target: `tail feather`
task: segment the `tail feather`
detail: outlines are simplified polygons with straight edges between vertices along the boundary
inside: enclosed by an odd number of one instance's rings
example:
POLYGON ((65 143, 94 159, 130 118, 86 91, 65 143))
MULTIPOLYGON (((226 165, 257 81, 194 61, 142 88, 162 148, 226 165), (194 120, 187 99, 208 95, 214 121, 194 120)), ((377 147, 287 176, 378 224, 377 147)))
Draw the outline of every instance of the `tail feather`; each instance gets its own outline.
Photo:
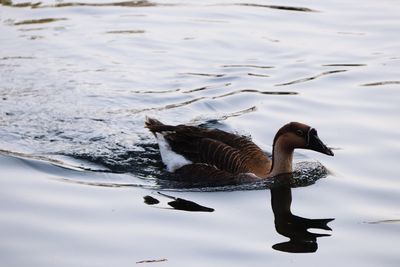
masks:
POLYGON ((156 119, 148 117, 146 117, 145 123, 145 127, 148 128, 150 128, 156 126, 164 125, 163 123, 156 119))
POLYGON ((153 118, 147 117, 146 116, 145 127, 149 129, 153 134, 160 133, 167 131, 174 131, 175 127, 176 126, 166 125, 164 124, 158 120, 153 118))

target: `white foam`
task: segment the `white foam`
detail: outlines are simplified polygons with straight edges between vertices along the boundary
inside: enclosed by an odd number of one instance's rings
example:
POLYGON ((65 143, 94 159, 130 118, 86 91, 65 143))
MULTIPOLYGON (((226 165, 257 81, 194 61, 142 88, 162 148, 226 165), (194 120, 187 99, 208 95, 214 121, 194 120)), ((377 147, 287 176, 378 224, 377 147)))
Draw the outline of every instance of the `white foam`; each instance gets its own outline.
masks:
POLYGON ((185 165, 191 164, 192 162, 181 155, 178 154, 173 151, 172 150, 170 146, 167 142, 164 137, 161 133, 156 133, 157 140, 159 145, 160 155, 161 153, 162 160, 166 166, 169 172, 173 172, 177 169, 185 165))

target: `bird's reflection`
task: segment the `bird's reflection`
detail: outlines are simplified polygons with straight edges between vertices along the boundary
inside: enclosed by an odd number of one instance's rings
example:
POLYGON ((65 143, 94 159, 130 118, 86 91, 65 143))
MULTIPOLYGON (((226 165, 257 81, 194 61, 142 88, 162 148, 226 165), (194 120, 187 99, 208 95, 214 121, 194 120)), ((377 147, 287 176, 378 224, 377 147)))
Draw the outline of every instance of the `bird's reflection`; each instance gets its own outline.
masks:
MULTIPOLYGON (((165 194, 166 193, 157 192, 159 195, 173 200, 171 202, 170 200, 167 204, 174 209, 179 210, 193 212, 212 212, 215 210, 212 208, 206 207, 189 200, 184 199, 165 194)), ((144 202, 149 205, 153 205, 158 204, 161 202, 159 200, 151 196, 145 196, 144 198, 144 202)))
MULTIPOLYGON (((308 232, 309 229, 333 230, 327 224, 333 220, 332 218, 316 219, 311 219, 302 217, 292 214, 291 210, 292 198, 291 188, 310 184, 304 184, 293 178, 292 174, 286 174, 273 178, 268 185, 271 193, 271 204, 274 217, 275 228, 278 233, 289 238, 289 241, 276 244, 272 246, 273 249, 286 252, 295 253, 309 253, 316 252, 318 248, 317 239, 324 236, 330 236, 330 234, 323 234, 308 232)), ((170 208, 178 210, 194 212, 214 212, 213 208, 203 206, 192 201, 157 192, 158 196, 165 197, 172 200, 167 203, 170 208)), ((144 196, 144 202, 149 205, 154 205, 161 204, 159 200, 151 196, 144 196)))
POLYGON ((330 234, 322 234, 312 233, 307 230, 311 228, 327 230, 333 230, 326 224, 335 219, 330 218, 324 219, 313 219, 305 218, 292 214, 291 209, 292 198, 291 189, 291 182, 293 177, 289 174, 284 176, 276 177, 276 181, 275 185, 271 187, 271 204, 275 220, 275 228, 278 233, 290 239, 289 241, 276 244, 271 247, 276 250, 294 253, 310 253, 318 250, 317 238, 325 236, 330 236, 330 234))

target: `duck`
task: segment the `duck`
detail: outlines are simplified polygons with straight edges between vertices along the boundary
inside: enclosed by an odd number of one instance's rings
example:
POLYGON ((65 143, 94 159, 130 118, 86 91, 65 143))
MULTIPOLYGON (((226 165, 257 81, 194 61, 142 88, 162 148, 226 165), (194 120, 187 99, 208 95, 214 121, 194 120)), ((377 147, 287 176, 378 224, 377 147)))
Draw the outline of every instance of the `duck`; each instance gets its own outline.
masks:
POLYGON ((295 149, 309 149, 330 156, 334 156, 333 151, 321 141, 315 128, 299 122, 291 122, 284 125, 276 132, 273 142, 271 158, 257 145, 248 137, 213 128, 207 128, 182 124, 178 125, 167 125, 154 118, 146 117, 145 126, 157 139, 162 161, 166 166, 169 173, 173 174, 171 179, 177 181, 195 185, 217 186, 234 185, 258 181, 293 172, 293 154, 295 149))

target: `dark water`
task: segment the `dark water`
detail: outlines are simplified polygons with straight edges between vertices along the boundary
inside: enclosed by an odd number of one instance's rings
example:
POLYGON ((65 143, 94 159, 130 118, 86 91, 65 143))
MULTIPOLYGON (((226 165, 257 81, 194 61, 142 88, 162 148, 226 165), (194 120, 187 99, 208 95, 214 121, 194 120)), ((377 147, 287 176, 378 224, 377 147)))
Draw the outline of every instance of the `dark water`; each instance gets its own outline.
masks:
POLYGON ((398 160, 400 156, 400 75, 399 5, 392 1, 305 1, 301 2, 229 1, 86 2, 52 1, 25 3, 3 1, 0 7, 0 182, 0 259, 5 266, 129 266, 139 264, 179 266, 242 266, 289 265, 398 266, 400 259, 399 249, 400 189, 398 160), (289 187, 279 184, 252 184, 244 187, 184 189, 159 178, 167 177, 153 137, 143 127, 145 116, 151 116, 172 124, 186 123, 220 128, 249 136, 266 151, 270 152, 274 133, 288 121, 300 121, 316 127, 322 140, 336 150, 333 158, 310 151, 298 151, 295 156, 297 164, 294 183, 289 187), (212 209, 212 212, 186 212, 172 208, 193 207, 190 202, 212 209), (161 202, 152 206, 144 203, 145 195, 161 202), (185 201, 180 201, 158 194, 158 190, 185 201))

